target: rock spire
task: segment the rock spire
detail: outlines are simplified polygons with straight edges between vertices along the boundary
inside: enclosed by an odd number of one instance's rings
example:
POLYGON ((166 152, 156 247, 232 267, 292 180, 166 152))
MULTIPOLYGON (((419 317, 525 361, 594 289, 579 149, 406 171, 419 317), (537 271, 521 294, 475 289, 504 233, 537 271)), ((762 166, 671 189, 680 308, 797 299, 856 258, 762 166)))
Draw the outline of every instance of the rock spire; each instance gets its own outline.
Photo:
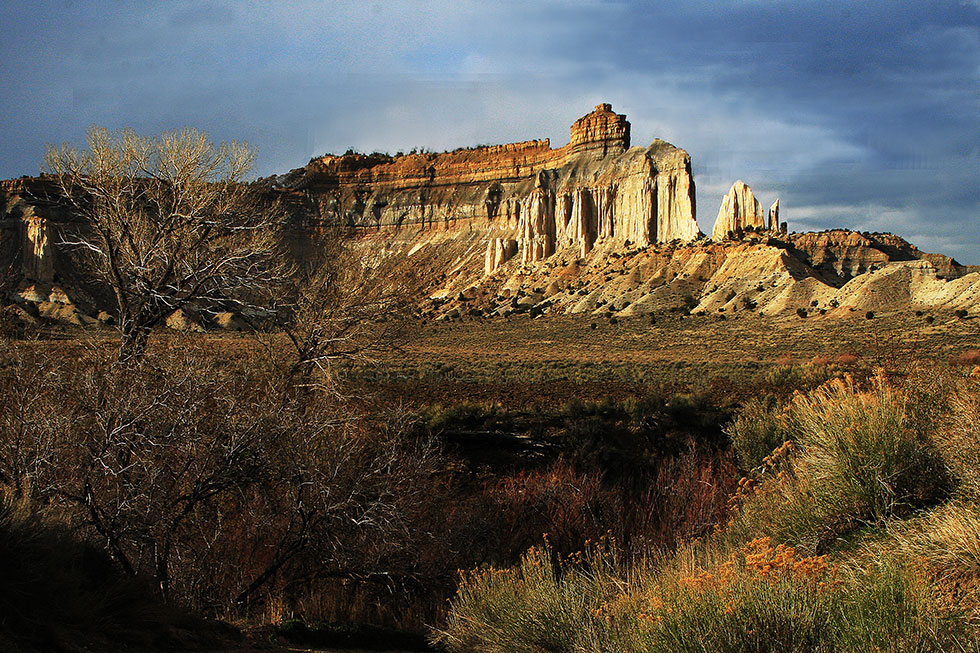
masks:
POLYGON ((737 180, 723 199, 712 232, 712 239, 718 241, 723 240, 734 231, 748 227, 766 229, 765 217, 762 206, 755 197, 750 187, 741 180, 737 180))

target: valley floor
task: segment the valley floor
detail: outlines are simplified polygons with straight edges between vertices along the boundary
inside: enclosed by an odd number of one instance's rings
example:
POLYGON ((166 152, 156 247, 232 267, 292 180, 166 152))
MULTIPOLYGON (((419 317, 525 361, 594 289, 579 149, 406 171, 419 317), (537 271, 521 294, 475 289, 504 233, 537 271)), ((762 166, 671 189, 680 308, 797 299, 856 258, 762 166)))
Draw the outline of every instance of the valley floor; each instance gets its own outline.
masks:
POLYGON ((920 315, 905 311, 879 314, 869 320, 864 313, 844 319, 825 317, 768 317, 745 311, 731 315, 683 316, 677 313, 614 320, 578 315, 477 319, 420 323, 399 351, 384 361, 376 373, 385 385, 427 386, 437 395, 451 387, 453 398, 494 399, 494 387, 533 383, 545 402, 552 393, 560 400, 567 386, 593 387, 602 394, 630 393, 640 386, 658 385, 679 390, 694 389, 713 382, 753 383, 764 379, 775 368, 801 365, 818 367, 829 365, 899 368, 921 363, 976 364, 980 347, 980 321, 937 312, 920 315))

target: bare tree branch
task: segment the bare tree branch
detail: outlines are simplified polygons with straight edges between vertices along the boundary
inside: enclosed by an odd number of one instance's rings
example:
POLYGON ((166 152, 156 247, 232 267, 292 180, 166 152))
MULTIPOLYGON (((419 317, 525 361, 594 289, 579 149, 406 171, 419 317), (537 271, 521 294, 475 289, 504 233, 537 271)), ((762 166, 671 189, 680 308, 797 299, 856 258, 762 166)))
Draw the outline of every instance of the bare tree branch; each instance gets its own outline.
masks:
POLYGON ((140 360, 150 331, 174 311, 195 304, 243 307, 247 296, 278 277, 277 245, 281 212, 244 182, 254 160, 254 151, 244 143, 213 144, 206 134, 190 129, 147 138, 129 130, 114 132, 96 127, 89 130, 87 148, 81 150, 68 145, 49 146, 44 158, 44 171, 52 175, 61 194, 77 216, 76 227, 58 244, 76 252, 89 272, 113 292, 121 341, 120 359, 140 360))

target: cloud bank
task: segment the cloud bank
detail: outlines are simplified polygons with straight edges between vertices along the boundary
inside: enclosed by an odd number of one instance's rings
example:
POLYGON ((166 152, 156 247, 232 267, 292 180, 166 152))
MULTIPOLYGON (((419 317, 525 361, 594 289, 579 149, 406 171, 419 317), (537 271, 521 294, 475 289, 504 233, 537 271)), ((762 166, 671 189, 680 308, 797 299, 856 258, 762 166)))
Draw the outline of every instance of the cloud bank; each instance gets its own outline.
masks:
POLYGON ((412 1, 303 3, 228 2, 111 5, 82 2, 6 8, 1 46, 0 178, 37 173, 45 142, 82 142, 88 125, 129 126, 146 133, 194 125, 220 140, 244 139, 259 149, 257 174, 267 175, 303 165, 314 155, 349 149, 395 151, 423 146, 433 150, 550 137, 554 147, 567 142, 570 123, 605 100, 631 119, 635 145, 660 137, 688 150, 694 159, 700 227, 709 233, 722 196, 734 179, 744 179, 766 205, 778 196, 792 229, 848 228, 897 232, 926 250, 946 252, 967 263, 980 264, 980 10, 976 2, 669 2, 647 3, 574 1, 421 3, 412 1))

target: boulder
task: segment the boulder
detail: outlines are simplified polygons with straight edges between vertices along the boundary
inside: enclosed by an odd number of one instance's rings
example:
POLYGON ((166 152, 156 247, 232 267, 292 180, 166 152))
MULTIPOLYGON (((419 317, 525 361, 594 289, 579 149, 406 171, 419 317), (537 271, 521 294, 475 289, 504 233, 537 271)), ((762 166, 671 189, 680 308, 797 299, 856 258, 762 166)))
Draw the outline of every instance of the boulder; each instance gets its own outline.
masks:
POLYGON ((50 320, 72 324, 79 326, 86 326, 97 323, 96 319, 81 312, 74 305, 66 303, 46 301, 43 301, 36 304, 39 316, 44 318, 50 320))
POLYGON ((177 309, 168 316, 165 321, 166 326, 171 329, 184 332, 203 332, 204 330, 198 317, 188 310, 181 309, 177 309))
POLYGON ((232 331, 243 331, 248 328, 245 322, 233 312, 224 311, 216 313, 213 319, 214 325, 221 329, 232 331))

